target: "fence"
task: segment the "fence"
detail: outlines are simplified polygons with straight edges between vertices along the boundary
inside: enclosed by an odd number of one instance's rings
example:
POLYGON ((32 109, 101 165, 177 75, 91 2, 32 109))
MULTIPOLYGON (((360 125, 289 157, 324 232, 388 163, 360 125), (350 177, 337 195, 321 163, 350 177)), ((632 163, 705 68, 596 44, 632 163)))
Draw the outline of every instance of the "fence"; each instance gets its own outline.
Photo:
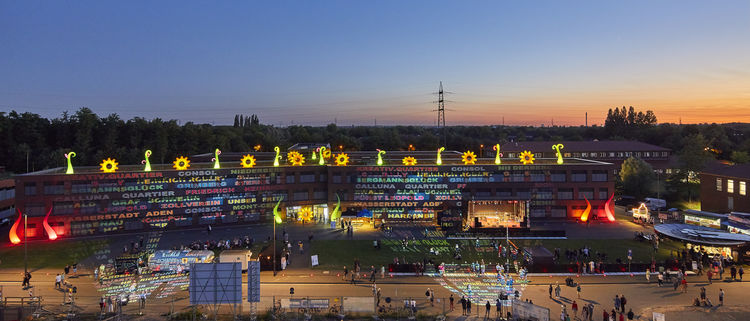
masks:
MULTIPOLYGON (((234 317, 249 318, 252 314, 264 319, 271 318, 280 319, 309 319, 314 316, 319 319, 349 317, 377 317, 383 319, 410 319, 419 318, 439 319, 446 315, 457 316, 462 313, 460 297, 455 296, 453 311, 448 297, 435 297, 431 300, 428 296, 414 297, 392 297, 362 296, 339 296, 335 297, 309 296, 262 296, 260 302, 252 304, 247 302, 233 306, 229 305, 215 306, 209 305, 191 306, 186 293, 178 293, 168 298, 156 299, 148 299, 143 303, 139 300, 124 302, 117 300, 110 306, 100 306, 101 296, 74 296, 72 302, 68 299, 59 298, 6 298, 0 306, 0 320, 15 320, 24 319, 30 316, 37 317, 66 315, 70 318, 84 316, 97 319, 124 318, 140 315, 163 319, 186 320, 196 320, 234 317)), ((472 302, 471 315, 482 317, 486 314, 486 302, 472 302)), ((490 316, 494 318, 499 315, 503 316, 509 311, 509 306, 503 306, 501 311, 497 311, 495 302, 491 302, 490 316)))

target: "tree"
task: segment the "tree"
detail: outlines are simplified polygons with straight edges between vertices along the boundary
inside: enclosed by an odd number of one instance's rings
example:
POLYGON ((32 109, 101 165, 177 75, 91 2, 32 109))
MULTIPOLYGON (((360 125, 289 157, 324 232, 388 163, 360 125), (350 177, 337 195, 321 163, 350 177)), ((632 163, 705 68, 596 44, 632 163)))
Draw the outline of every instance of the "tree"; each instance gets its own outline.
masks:
POLYGON ((731 161, 738 164, 742 164, 750 162, 750 155, 745 151, 732 151, 731 155, 730 156, 731 161))
POLYGON ((633 196, 638 199, 648 196, 653 192, 656 178, 655 174, 651 165, 638 158, 630 157, 624 161, 619 174, 624 194, 633 196))

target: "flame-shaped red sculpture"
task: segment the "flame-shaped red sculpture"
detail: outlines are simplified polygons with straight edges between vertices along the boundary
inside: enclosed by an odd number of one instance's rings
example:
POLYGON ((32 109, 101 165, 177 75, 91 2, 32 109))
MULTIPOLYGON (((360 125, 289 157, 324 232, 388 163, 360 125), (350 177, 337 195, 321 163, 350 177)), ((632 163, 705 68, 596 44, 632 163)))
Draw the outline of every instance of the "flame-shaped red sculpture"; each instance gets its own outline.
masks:
POLYGON ((584 196, 587 206, 580 217, 581 221, 584 222, 588 221, 590 212, 591 212, 591 205, 587 198, 584 196))
POLYGON ((614 222, 615 220, 614 213, 610 209, 611 203, 613 199, 614 195, 614 193, 612 193, 610 197, 605 204, 605 212, 609 221, 614 222))
POLYGON ((58 237, 57 233, 54 230, 49 224, 48 221, 48 217, 50 216, 52 209, 50 208, 48 212, 43 221, 43 226, 48 236, 49 240, 56 240, 58 237))
POLYGON ((21 241, 16 232, 17 229, 20 223, 22 216, 21 212, 17 209, 18 214, 19 214, 18 218, 14 224, 12 226, 9 233, 9 238, 11 243, 14 244, 19 244, 21 241))

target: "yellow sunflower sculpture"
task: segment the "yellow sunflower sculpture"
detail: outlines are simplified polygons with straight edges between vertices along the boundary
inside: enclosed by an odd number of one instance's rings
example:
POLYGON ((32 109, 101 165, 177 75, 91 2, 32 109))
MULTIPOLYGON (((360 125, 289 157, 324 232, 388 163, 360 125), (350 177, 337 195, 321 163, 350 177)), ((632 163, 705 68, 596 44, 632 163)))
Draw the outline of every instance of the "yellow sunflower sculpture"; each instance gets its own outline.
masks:
POLYGON ((402 162, 404 165, 411 166, 415 165, 417 164, 417 160, 413 157, 409 156, 402 158, 402 162))
POLYGON ((107 173, 111 173, 116 172, 118 163, 117 164, 116 159, 112 159, 108 158, 105 160, 100 164, 101 166, 100 170, 103 172, 107 173))
POLYGON ((473 151, 465 151, 462 156, 462 160, 465 165, 472 165, 476 163, 477 159, 477 157, 473 151))
POLYGON ((330 159, 332 155, 332 153, 330 149, 325 149, 323 152, 323 157, 326 159, 330 159))
POLYGON ((535 159, 533 154, 529 151, 524 151, 519 155, 520 161, 520 162, 524 164, 525 165, 529 164, 533 164, 535 159))
POLYGON ((303 209, 302 207, 298 213, 298 216, 301 220, 306 221, 310 221, 312 218, 312 212, 310 208, 308 207, 304 207, 303 209))
POLYGON ((256 160, 254 156, 247 154, 246 156, 245 154, 241 160, 241 166, 244 168, 251 168, 255 166, 256 164, 256 160))
POLYGON ((287 154, 287 160, 294 166, 300 166, 304 164, 305 162, 305 157, 300 153, 296 151, 292 151, 287 154))
POLYGON ((335 162, 337 166, 347 166, 349 161, 349 156, 345 153, 338 153, 335 158, 335 162))
POLYGON ((190 161, 187 157, 181 156, 176 158, 176 159, 173 163, 173 167, 177 170, 185 170, 189 168, 190 166, 190 161))

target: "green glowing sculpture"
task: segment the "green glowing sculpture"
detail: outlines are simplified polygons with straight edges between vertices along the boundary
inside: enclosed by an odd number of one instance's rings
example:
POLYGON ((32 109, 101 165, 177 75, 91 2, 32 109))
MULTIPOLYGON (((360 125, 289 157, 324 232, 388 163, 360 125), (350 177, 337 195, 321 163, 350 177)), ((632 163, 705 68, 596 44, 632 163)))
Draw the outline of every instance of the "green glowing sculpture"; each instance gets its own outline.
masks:
POLYGON ((318 164, 321 165, 325 165, 325 159, 323 154, 327 148, 323 146, 322 145, 319 149, 320 155, 318 164))
POLYGON ((378 149, 377 148, 378 153, 377 157, 378 157, 377 161, 377 165, 380 166, 384 165, 383 164, 383 162, 382 155, 383 155, 387 152, 386 151, 378 149))
POLYGON ((438 165, 442 165, 442 163, 441 152, 445 150, 445 147, 440 147, 437 152, 437 157, 436 164, 438 165))
POLYGON ((495 161, 496 166, 501 164, 501 158, 502 154, 500 151, 500 144, 497 144, 493 146, 493 150, 497 151, 496 152, 495 161))
POLYGON ((562 153, 559 151, 564 148, 563 144, 555 144, 557 145, 553 145, 551 149, 556 150, 557 162, 557 164, 563 164, 563 160, 562 153))
POLYGON ((214 153, 215 155, 215 157, 211 160, 214 161, 214 165, 213 168, 216 169, 220 169, 219 156, 221 153, 221 151, 217 148, 214 153))
POLYGON ((317 152, 318 152, 320 148, 318 148, 312 152, 311 159, 313 160, 317 160, 317 152))
POLYGON ((151 170, 151 165, 149 159, 150 155, 151 157, 152 152, 151 150, 147 150, 144 155, 145 159, 142 162, 142 164, 145 164, 144 172, 150 172, 151 170))
POLYGON ((339 219, 341 215, 340 206, 340 199, 338 195, 336 194, 335 194, 337 198, 337 204, 333 211, 331 215, 331 220, 334 221, 339 219))
POLYGON ((274 219, 276 224, 280 224, 283 222, 279 212, 278 209, 279 206, 282 200, 283 199, 279 199, 273 210, 274 219))
POLYGON ((274 161, 273 165, 274 167, 278 167, 279 165, 279 161, 281 158, 280 153, 280 149, 277 145, 275 148, 274 146, 274 151, 276 152, 276 156, 274 157, 274 161))
POLYGON ((71 159, 76 156, 76 153, 72 151, 66 154, 65 155, 65 156, 67 160, 67 169, 66 174, 74 174, 74 170, 72 164, 71 159))

